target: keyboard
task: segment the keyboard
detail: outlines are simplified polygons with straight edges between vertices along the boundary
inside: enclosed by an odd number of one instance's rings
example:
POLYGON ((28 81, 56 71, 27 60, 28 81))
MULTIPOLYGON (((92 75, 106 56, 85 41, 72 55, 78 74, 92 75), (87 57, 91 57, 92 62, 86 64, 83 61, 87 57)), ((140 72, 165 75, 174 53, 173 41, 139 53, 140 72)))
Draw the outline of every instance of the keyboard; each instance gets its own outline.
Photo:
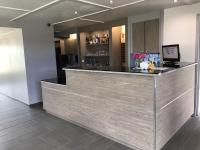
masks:
POLYGON ((180 64, 176 63, 165 63, 164 62, 163 67, 167 67, 178 68, 180 67, 180 64))

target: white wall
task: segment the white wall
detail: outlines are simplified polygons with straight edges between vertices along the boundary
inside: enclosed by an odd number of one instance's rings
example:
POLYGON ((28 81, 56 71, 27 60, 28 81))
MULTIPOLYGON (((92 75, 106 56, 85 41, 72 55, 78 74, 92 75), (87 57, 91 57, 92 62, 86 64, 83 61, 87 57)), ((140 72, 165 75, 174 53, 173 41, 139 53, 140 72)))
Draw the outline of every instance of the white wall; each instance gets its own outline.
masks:
POLYGON ((53 27, 48 27, 47 25, 48 21, 34 18, 35 17, 27 17, 15 22, 10 22, 6 20, 1 19, 0 26, 0 27, 4 27, 21 28, 22 30, 24 42, 24 47, 25 61, 27 77, 28 91, 28 101, 28 105, 36 103, 42 101, 41 93, 40 80, 57 77, 56 76, 56 60, 55 55, 54 34, 53 27))
MULTIPOLYGON (((164 44, 176 44, 176 43, 180 44, 181 60, 181 61, 192 62, 200 62, 200 60, 198 60, 199 55, 198 48, 200 38, 198 37, 200 33, 198 33, 200 30, 198 26, 198 21, 197 17, 200 12, 200 3, 199 3, 192 5, 188 5, 180 7, 173 8, 164 10, 164 34, 163 38, 164 40, 164 44)), ((200 114, 200 110, 199 108, 199 112, 200 114)), ((200 109, 200 104, 199 107, 200 109)))
POLYGON ((56 67, 55 47, 54 42, 54 32, 52 27, 48 27, 45 22, 41 21, 34 22, 34 20, 32 21, 28 21, 23 23, 22 27, 23 31, 24 45, 25 51, 25 55, 27 74, 28 83, 29 99, 29 104, 33 104, 42 101, 40 81, 44 79, 53 78, 57 76, 56 67))
MULTIPOLYGON (((9 32, 2 35, 0 34, 0 93, 2 93, 27 104, 29 104, 28 91, 27 84, 27 80, 25 63, 25 59, 23 41, 22 30, 20 29, 10 29, 10 32, 8 28, 4 29, 8 31, 9 32)), ((5 30, 1 27, 1 31, 5 30)))
POLYGON ((195 62, 196 48, 197 25, 197 14, 200 13, 200 3, 198 3, 193 5, 189 5, 173 8, 164 10, 164 29, 163 44, 167 45, 170 44, 180 44, 181 57, 181 61, 191 62, 195 62))

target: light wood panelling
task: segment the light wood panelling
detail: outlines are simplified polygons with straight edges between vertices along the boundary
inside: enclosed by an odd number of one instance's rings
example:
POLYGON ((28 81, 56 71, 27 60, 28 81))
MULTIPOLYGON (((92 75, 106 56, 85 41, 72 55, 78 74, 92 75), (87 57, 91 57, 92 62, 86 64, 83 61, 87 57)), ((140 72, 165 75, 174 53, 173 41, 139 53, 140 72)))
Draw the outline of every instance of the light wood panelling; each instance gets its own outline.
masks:
POLYGON ((54 103, 58 103, 58 102, 61 97, 61 99, 63 98, 58 95, 62 93, 59 92, 64 91, 68 90, 67 89, 67 86, 66 85, 62 85, 46 82, 43 81, 41 82, 42 90, 43 106, 43 107, 46 111, 46 109, 51 109, 50 105, 51 107, 51 105, 48 104, 53 102, 51 102, 52 98, 50 97, 49 99, 48 92, 46 92, 46 90, 51 89, 57 90, 54 92, 56 92, 54 96, 53 95, 54 103), (56 99, 54 98, 57 97, 56 99))
POLYGON ((173 102, 167 107, 161 111, 160 110, 157 114, 157 127, 156 131, 157 135, 157 150, 160 150, 172 137, 189 119, 193 113, 194 111, 194 90, 191 90, 175 101, 173 102))
POLYGON ((140 76, 133 74, 122 74, 101 72, 70 70, 66 70, 66 78, 67 84, 66 86, 42 82, 42 88, 44 107, 48 112, 76 124, 87 128, 97 133, 130 147, 134 149, 149 150, 160 150, 168 141, 184 124, 190 117, 194 110, 194 79, 195 65, 179 69, 172 72, 163 74, 160 76, 140 76))
POLYGON ((41 85, 42 87, 46 87, 59 90, 60 91, 66 91, 67 85, 56 84, 48 82, 42 81, 41 80, 41 85))
POLYGON ((190 89, 192 89, 194 88, 195 78, 195 65, 187 68, 179 69, 176 71, 175 72, 164 75, 161 76, 156 79, 157 88, 156 91, 156 101, 157 111, 159 111, 163 107, 176 98, 185 92, 186 92, 190 89))
POLYGON ((179 69, 176 71, 156 78, 157 83, 156 92, 156 146, 157 150, 160 150, 185 123, 191 116, 193 114, 194 110, 194 94, 195 70, 195 66, 196 65, 185 68, 179 69))
POLYGON ((154 118, 154 103, 153 86, 154 82, 152 77, 112 74, 103 73, 67 71, 67 84, 66 91, 60 91, 53 88, 43 87, 43 97, 45 102, 45 109, 49 112, 61 116, 67 120, 72 121, 87 127, 98 133, 110 138, 116 139, 130 147, 146 150, 153 150, 154 138, 154 126, 153 122, 154 118), (146 92, 144 93, 144 88, 146 92))

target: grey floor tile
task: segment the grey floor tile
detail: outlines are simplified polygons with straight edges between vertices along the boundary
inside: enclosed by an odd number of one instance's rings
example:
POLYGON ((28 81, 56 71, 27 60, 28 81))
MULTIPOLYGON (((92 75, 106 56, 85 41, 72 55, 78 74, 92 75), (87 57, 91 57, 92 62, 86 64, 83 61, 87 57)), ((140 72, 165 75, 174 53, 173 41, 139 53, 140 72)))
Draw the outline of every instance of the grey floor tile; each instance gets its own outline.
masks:
MULTIPOLYGON (((0 150, 132 150, 124 146, 113 141, 96 134, 92 132, 77 126, 58 118, 48 114, 42 110, 42 106, 32 107, 27 106, 8 97, 0 95, 0 150)), ((162 150, 200 150, 200 118, 191 118, 186 124, 166 145, 162 150)))

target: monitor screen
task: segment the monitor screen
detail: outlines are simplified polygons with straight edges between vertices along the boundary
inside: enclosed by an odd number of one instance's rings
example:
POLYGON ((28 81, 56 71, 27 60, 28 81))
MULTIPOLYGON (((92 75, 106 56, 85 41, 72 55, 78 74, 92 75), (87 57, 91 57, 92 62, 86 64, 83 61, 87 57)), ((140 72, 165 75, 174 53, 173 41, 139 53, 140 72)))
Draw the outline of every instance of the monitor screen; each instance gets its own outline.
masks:
POLYGON ((180 61, 180 60, 179 45, 166 45, 168 46, 163 46, 162 51, 163 49, 163 61, 180 61))

